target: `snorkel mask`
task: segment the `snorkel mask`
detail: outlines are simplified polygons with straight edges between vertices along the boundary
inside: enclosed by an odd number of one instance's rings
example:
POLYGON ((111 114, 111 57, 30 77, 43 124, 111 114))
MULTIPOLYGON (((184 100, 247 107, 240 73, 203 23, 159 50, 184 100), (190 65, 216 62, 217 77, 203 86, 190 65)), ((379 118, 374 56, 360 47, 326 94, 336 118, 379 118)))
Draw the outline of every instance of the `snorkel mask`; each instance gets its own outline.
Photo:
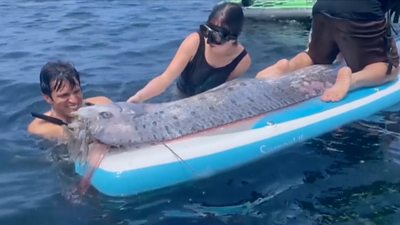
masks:
POLYGON ((224 28, 209 24, 203 24, 201 25, 200 26, 200 31, 203 36, 207 38, 207 43, 210 44, 220 45, 225 43, 230 40, 234 40, 238 39, 236 35, 231 35, 229 31, 224 28))

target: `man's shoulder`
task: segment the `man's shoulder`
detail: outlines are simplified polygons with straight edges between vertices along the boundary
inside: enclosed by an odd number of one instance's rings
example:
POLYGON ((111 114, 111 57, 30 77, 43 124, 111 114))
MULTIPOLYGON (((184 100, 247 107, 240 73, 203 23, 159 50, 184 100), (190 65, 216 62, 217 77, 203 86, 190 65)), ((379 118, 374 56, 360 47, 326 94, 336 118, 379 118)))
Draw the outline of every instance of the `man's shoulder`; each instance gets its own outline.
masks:
POLYGON ((111 104, 112 102, 112 100, 104 96, 95 96, 97 97, 93 97, 85 99, 85 103, 86 102, 97 105, 98 103, 98 105, 102 105, 111 104))
POLYGON ((35 118, 28 126, 28 132, 34 135, 42 137, 48 139, 62 139, 64 136, 64 130, 62 126, 56 125, 41 119, 37 118, 35 118))
MULTIPOLYGON (((28 132, 31 134, 42 137, 48 139, 52 139, 61 140, 65 138, 65 134, 64 129, 66 129, 62 126, 54 124, 39 118, 35 118, 28 126, 28 132)), ((94 97, 85 99, 85 103, 86 102, 97 105, 104 105, 112 103, 112 101, 108 98, 104 96, 96 96, 98 97, 94 97)), ((45 113, 45 115, 50 116, 50 111, 45 113)))

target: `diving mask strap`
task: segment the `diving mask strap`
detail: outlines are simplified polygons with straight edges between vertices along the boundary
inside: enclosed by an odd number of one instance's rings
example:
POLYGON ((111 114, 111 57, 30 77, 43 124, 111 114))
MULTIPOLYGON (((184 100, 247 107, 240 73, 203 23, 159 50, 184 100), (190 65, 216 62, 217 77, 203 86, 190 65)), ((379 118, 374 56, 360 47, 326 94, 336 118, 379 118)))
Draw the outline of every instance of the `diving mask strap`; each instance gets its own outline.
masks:
MULTIPOLYGON (((44 114, 34 113, 36 112, 31 112, 31 114, 32 116, 46 121, 50 123, 52 123, 56 125, 63 126, 63 125, 67 125, 69 124, 60 119, 50 116, 44 114)), ((84 106, 91 106, 95 104, 88 102, 86 102, 85 101, 84 106)))
POLYGON ((59 119, 54 117, 43 114, 35 113, 36 112, 31 112, 31 114, 32 116, 46 121, 50 123, 52 123, 56 125, 62 126, 64 125, 68 125, 67 123, 62 120, 59 119))

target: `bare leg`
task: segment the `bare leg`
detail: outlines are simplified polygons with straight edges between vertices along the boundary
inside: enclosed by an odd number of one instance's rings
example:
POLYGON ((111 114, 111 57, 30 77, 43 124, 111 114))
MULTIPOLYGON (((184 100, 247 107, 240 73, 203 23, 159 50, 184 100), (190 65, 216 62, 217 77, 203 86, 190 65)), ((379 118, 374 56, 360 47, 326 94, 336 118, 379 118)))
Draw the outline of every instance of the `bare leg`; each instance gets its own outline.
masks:
POLYGON ((303 52, 301 52, 291 59, 290 60, 284 59, 280 60, 276 63, 274 65, 270 66, 259 72, 256 76, 256 78, 261 79, 275 78, 287 73, 294 71, 298 69, 313 65, 313 62, 307 53, 303 52))
POLYGON ((266 79, 279 77, 281 75, 288 72, 289 70, 289 60, 285 59, 281 59, 271 66, 270 66, 259 72, 256 76, 257 79, 266 79))
POLYGON ((326 90, 325 91, 320 99, 327 102, 332 101, 330 102, 335 102, 341 100, 347 93, 350 89, 352 77, 352 72, 350 68, 346 66, 346 67, 341 68, 338 72, 336 81, 334 85, 326 90))
POLYGON ((330 101, 334 102, 339 101, 344 98, 347 94, 349 90, 357 89, 363 87, 374 86, 383 84, 389 81, 397 78, 398 68, 393 68, 391 75, 386 75, 387 67, 387 63, 379 62, 368 65, 360 71, 352 74, 350 68, 348 67, 341 68, 338 73, 337 79, 334 85, 330 88, 325 91, 321 98, 324 101, 330 101))
POLYGON ((399 71, 399 68, 394 68, 392 69, 392 73, 389 75, 386 74, 388 66, 387 63, 381 62, 377 62, 379 63, 374 63, 366 66, 360 71, 352 74, 352 79, 351 90, 356 89, 362 87, 364 87, 380 85, 392 80, 397 79, 397 75, 399 71))

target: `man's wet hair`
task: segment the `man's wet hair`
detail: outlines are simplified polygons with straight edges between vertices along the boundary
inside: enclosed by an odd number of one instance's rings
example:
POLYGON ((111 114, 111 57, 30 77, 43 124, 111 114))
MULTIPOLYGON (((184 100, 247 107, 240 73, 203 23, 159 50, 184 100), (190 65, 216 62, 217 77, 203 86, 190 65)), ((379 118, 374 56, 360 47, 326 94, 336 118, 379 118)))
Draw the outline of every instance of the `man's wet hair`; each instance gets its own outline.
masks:
POLYGON ((73 89, 76 85, 80 86, 80 74, 71 63, 62 61, 52 61, 45 64, 42 68, 40 74, 40 82, 41 92, 45 95, 51 96, 52 91, 58 91, 66 85, 66 81, 73 89))

